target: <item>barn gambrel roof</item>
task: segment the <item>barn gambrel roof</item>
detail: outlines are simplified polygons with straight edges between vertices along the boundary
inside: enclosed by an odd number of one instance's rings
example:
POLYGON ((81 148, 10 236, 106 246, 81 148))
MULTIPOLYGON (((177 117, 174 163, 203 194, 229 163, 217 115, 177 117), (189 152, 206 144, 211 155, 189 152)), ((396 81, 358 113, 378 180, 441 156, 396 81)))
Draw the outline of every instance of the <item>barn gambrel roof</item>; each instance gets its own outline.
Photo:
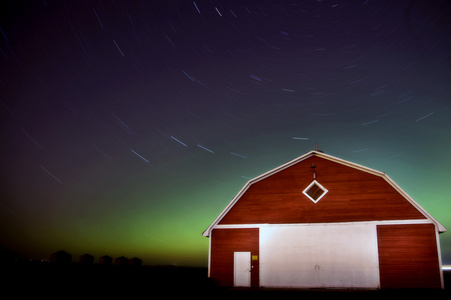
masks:
POLYGON ((438 228, 439 233, 445 232, 446 228, 437 221, 400 187, 385 173, 371 168, 367 167, 326 154, 321 151, 313 150, 303 155, 284 164, 265 173, 248 181, 244 186, 214 221, 203 233, 203 236, 209 237, 213 228, 215 227, 249 188, 253 184, 296 164, 310 157, 315 156, 347 166, 381 177, 387 182, 426 218, 438 228))

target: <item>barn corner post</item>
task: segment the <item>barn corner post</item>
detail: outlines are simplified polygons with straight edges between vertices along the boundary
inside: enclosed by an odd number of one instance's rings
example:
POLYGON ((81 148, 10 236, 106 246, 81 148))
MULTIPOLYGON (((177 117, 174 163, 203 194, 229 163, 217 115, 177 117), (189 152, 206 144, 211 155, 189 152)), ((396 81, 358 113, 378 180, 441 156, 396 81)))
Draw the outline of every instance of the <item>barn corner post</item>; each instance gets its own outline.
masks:
POLYGON ((435 231, 436 233, 437 249, 439 265, 440 279, 441 288, 442 290, 445 289, 444 277, 442 260, 441 249, 439 234, 440 234, 440 230, 438 225, 435 225, 436 229, 435 231))
MULTIPOLYGON (((211 277, 210 273, 211 267, 211 234, 208 238, 208 250, 207 267, 207 277, 209 278, 211 277)), ((205 236, 204 233, 203 235, 205 236)))
POLYGON ((236 286, 290 288, 376 289, 397 288, 443 288, 443 275, 441 271, 441 256, 438 234, 447 230, 388 177, 385 173, 332 156, 316 149, 248 181, 203 234, 209 238, 208 275, 223 286, 236 286))

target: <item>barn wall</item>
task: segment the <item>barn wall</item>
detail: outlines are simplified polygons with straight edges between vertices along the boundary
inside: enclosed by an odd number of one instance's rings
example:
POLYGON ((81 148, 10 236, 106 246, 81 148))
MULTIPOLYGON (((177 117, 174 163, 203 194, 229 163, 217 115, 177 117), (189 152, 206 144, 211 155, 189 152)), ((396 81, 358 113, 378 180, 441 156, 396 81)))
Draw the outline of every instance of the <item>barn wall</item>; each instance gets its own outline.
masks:
MULTIPOLYGON (((437 246, 437 232, 434 224, 420 223, 430 220, 387 181, 384 177, 317 156, 312 156, 258 181, 252 183, 232 206, 221 217, 216 225, 223 228, 214 228, 210 233, 210 256, 209 275, 223 286, 233 286, 234 252, 248 251, 257 259, 252 261, 251 285, 257 288, 263 281, 274 282, 278 280, 274 274, 265 271, 264 256, 271 252, 264 248, 265 243, 258 240, 268 238, 269 231, 264 228, 249 228, 259 226, 296 226, 302 224, 312 225, 368 222, 375 226, 376 244, 380 283, 380 288, 438 288, 443 287, 439 250, 437 246), (329 191, 316 203, 303 194, 303 190, 314 180, 312 164, 315 165, 316 180, 329 191), (268 278, 259 277, 260 270, 266 274, 268 278), (247 224, 248 228, 240 228, 232 227, 247 224), (414 224, 408 224, 409 220, 414 220, 414 224), (390 224, 380 222, 395 221, 390 224)), ((356 234, 354 242, 364 241, 364 235, 356 234)), ((327 269, 318 263, 313 267, 322 271, 327 269)), ((296 247, 290 247, 298 255, 296 247)), ((297 268, 291 268, 291 272, 297 272, 297 268)), ((287 268, 292 266, 286 262, 287 268)))
POLYGON ((210 237, 211 241, 210 273, 210 277, 216 281, 222 286, 233 286, 234 252, 245 251, 250 251, 252 256, 257 259, 252 259, 251 286, 254 287, 259 287, 259 228, 247 228, 245 229, 214 229, 210 237))
POLYGON ((372 174, 322 158, 313 156, 257 182, 253 183, 221 220, 218 224, 252 224, 317 223, 369 221, 388 220, 427 219, 382 177, 372 174), (327 194, 315 204, 301 192, 313 181, 312 163, 316 166, 316 180, 328 190, 327 194))
POLYGON ((380 272, 381 288, 441 288, 442 284, 441 272, 436 238, 435 227, 433 224, 417 224, 413 225, 381 225, 377 226, 380 272))

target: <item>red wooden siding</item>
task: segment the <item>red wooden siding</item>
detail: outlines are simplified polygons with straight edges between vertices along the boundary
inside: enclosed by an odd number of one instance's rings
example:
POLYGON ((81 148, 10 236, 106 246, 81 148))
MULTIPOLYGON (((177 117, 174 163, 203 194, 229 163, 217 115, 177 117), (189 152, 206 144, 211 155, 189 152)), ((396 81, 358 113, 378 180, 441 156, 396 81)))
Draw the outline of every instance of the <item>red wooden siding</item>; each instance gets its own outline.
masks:
POLYGON ((435 228, 433 224, 417 224, 413 225, 382 225, 377 227, 378 238, 379 258, 381 288, 441 288, 441 283, 440 268, 436 241, 435 228))
MULTIPOLYGON (((252 228, 250 229, 213 229, 211 237, 211 248, 210 277, 217 281, 222 286, 233 286, 234 252, 245 251, 250 251, 252 256, 259 258, 259 228, 252 228)), ((253 287, 259 287, 259 259, 256 260, 252 260, 251 285, 253 287)))
POLYGON ((299 223, 347 222, 360 221, 420 219, 426 218, 383 178, 339 163, 315 156, 313 156, 253 184, 249 188, 222 219, 218 224, 299 223), (319 202, 315 203, 305 196, 302 192, 313 180, 312 163, 316 166, 316 180, 329 191, 319 202))

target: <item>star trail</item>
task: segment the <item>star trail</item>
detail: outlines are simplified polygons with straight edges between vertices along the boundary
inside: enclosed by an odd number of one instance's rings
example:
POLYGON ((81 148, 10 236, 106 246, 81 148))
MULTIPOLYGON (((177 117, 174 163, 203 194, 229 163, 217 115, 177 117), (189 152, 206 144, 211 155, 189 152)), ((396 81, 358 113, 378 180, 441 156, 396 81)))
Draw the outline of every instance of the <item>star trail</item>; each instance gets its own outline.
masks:
MULTIPOLYGON (((2 172, 0 206, 1 246, 4 253, 29 259, 48 259, 50 254, 62 249, 77 257, 82 254, 139 257, 146 264, 165 264, 207 266, 208 240, 201 235, 247 181, 318 147, 324 152, 386 173, 428 212, 447 228, 451 228, 451 158, 449 154, 451 143, 451 3, 447 1, 330 1, 236 0, 156 1, 5 1, 1 4, 0 33, 0 78, 1 160, 2 172)), ((451 264, 451 239, 447 233, 440 236, 444 264, 451 264)))

